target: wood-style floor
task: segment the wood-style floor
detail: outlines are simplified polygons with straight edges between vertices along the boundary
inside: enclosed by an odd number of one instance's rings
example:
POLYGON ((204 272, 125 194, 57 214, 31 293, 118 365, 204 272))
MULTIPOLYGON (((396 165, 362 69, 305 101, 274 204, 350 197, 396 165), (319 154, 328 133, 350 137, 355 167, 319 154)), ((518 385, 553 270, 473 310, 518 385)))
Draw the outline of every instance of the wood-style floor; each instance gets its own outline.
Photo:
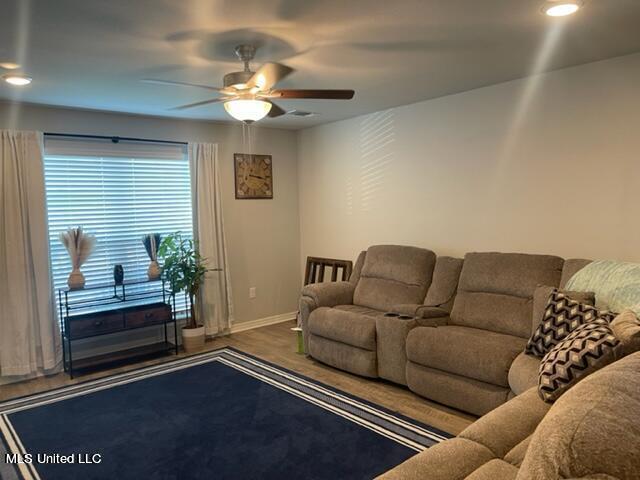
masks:
MULTIPOLYGON (((309 377, 417 420, 453 434, 457 434, 474 420, 472 416, 429 401, 418 396, 403 387, 383 381, 376 381, 363 378, 326 366, 307 357, 296 353, 296 336, 290 329, 296 324, 292 321, 236 333, 207 342, 206 349, 210 350, 230 346, 309 377)), ((0 386, 0 401, 44 391, 145 366, 174 360, 176 356, 168 356, 157 359, 82 376, 72 380, 64 373, 8 385, 0 386)))

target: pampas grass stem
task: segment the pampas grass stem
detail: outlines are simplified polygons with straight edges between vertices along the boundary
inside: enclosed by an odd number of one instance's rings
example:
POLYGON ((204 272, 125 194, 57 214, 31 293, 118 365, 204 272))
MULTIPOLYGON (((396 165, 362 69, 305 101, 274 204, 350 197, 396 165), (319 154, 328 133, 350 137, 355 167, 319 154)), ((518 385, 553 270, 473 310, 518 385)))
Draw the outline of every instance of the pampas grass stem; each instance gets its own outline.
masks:
POLYGON ((73 269, 76 270, 80 268, 88 259, 92 252, 96 242, 96 238, 92 235, 84 233, 82 227, 75 228, 71 228, 64 232, 60 233, 60 239, 69 254, 73 269))

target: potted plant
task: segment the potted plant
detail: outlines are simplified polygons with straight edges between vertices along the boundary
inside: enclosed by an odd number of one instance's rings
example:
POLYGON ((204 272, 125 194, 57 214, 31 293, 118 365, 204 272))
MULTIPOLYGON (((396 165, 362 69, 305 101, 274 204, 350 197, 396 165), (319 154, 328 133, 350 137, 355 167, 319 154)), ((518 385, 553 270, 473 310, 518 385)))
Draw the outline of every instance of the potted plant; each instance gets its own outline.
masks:
POLYGON ((183 346, 186 352, 191 352, 199 350, 204 346, 205 338, 205 326, 199 324, 196 305, 200 288, 207 270, 206 265, 206 259, 202 258, 198 250, 197 242, 182 236, 181 232, 176 232, 163 239, 158 249, 158 257, 163 261, 162 270, 163 278, 168 282, 173 293, 185 292, 188 296, 190 301, 190 316, 182 330, 183 346))

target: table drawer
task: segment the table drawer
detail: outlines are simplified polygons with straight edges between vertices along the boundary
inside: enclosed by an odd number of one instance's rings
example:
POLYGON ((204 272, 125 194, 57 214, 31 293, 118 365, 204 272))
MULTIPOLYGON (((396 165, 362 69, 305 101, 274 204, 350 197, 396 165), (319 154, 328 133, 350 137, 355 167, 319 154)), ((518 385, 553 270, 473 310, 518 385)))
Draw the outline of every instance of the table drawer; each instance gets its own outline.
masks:
POLYGON ((71 319, 68 320, 69 331, 69 335, 71 339, 83 338, 107 333, 119 331, 124 329, 124 318, 122 312, 118 311, 114 312, 107 312, 89 315, 71 319))
POLYGON ((136 328, 153 325, 162 324, 167 321, 171 321, 171 306, 164 304, 155 304, 138 309, 125 312, 125 324, 127 329, 136 328))

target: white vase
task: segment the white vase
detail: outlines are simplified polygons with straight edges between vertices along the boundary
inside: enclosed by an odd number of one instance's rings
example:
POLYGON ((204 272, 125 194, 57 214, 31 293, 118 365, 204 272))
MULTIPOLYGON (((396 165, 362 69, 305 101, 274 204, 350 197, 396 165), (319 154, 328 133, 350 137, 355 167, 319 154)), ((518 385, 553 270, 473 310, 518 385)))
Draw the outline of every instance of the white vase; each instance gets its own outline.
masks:
POLYGON ((196 328, 182 328, 182 333, 183 347, 186 353, 190 353, 199 351, 203 349, 205 344, 205 326, 201 326, 196 328))
POLYGON ((152 260, 149 265, 148 270, 148 279, 151 280, 155 280, 161 277, 161 270, 157 262, 158 261, 152 260))
POLYGON ((83 289, 85 285, 85 278, 82 272, 78 268, 74 268, 69 275, 67 283, 70 289, 74 290, 79 289, 83 289))

